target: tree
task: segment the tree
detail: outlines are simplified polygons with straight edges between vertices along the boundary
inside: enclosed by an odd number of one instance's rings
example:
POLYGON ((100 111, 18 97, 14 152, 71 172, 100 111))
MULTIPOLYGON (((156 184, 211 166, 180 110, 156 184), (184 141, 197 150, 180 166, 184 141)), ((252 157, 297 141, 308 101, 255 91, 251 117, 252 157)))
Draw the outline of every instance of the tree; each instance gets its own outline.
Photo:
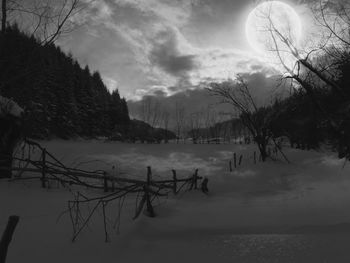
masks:
POLYGON ((163 126, 165 134, 164 135, 165 137, 164 142, 167 143, 168 143, 169 136, 168 135, 168 131, 169 123, 170 113, 165 109, 164 108, 161 114, 161 122, 163 126))
POLYGON ((23 111, 14 101, 5 98, 0 95, 0 167, 7 170, 0 170, 0 178, 11 178, 11 169, 13 160, 12 156, 15 148, 22 136, 21 131, 22 126, 21 115, 23 111))
MULTIPOLYGON (((345 157, 350 158, 350 138, 347 138, 348 128, 350 124, 349 112, 343 110, 339 110, 334 104, 342 105, 346 108, 350 101, 350 94, 347 87, 343 85, 339 80, 339 75, 343 74, 340 66, 349 58, 350 42, 349 26, 350 24, 350 3, 347 1, 320 1, 312 7, 315 23, 319 26, 317 34, 313 36, 313 39, 303 44, 302 48, 295 43, 289 31, 279 29, 277 21, 274 20, 270 9, 262 10, 259 16, 264 26, 260 31, 270 37, 270 41, 267 42, 267 50, 275 57, 282 67, 285 72, 284 77, 292 79, 295 84, 306 91, 307 96, 309 96, 315 109, 322 114, 335 138, 336 138, 339 157, 345 157), (334 99, 323 99, 323 95, 319 94, 327 94, 334 99), (286 55, 293 59, 293 64, 288 63, 286 55)), ((288 28, 292 28, 291 24, 288 28)))
POLYGON ((53 136, 64 138, 70 138, 74 136, 110 136, 112 131, 116 128, 115 132, 125 134, 128 126, 129 116, 126 101, 120 97, 118 90, 110 93, 98 72, 91 73, 88 67, 82 68, 71 56, 64 54, 56 45, 42 46, 39 41, 23 33, 15 26, 9 26, 4 34, 0 34, 0 92, 2 96, 13 99, 25 110, 24 121, 25 135, 34 138, 46 138, 53 136), (23 74, 27 69, 31 69, 28 74, 23 74))
POLYGON ((190 126, 190 130, 189 132, 192 139, 193 144, 197 144, 198 142, 198 140, 201 136, 201 130, 203 123, 203 113, 201 112, 193 112, 187 117, 189 117, 189 121, 188 122, 190 126))
POLYGON ((272 135, 269 128, 270 124, 269 111, 264 107, 258 108, 251 94, 247 82, 238 74, 235 81, 228 81, 220 83, 211 83, 210 85, 209 92, 213 95, 221 98, 223 103, 227 103, 233 106, 234 110, 238 112, 243 124, 250 132, 259 149, 263 161, 265 161, 268 156, 267 147, 269 140, 272 135))
POLYGON ((143 99, 139 109, 139 113, 141 117, 141 120, 149 124, 153 127, 157 127, 160 123, 161 119, 160 107, 161 108, 160 102, 156 99, 152 99, 152 97, 151 96, 147 96, 147 97, 143 99))
POLYGON ((183 105, 182 105, 178 102, 176 102, 175 107, 175 123, 176 129, 177 143, 179 143, 179 140, 185 124, 185 110, 183 105))
POLYGON ((58 0, 60 1, 42 0, 25 1, 17 0, 2 0, 2 10, 1 31, 5 32, 8 24, 13 23, 19 23, 20 21, 24 24, 29 25, 33 25, 28 29, 32 35, 41 39, 41 44, 45 45, 49 45, 53 43, 62 35, 71 32, 75 26, 74 21, 72 18, 86 6, 81 3, 80 0, 58 0))

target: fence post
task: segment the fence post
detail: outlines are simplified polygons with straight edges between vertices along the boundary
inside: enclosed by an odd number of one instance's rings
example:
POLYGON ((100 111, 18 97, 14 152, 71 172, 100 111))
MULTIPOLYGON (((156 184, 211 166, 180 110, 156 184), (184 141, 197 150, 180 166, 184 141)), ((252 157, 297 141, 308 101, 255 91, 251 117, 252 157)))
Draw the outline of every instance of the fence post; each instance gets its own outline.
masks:
POLYGON ((193 174, 194 178, 194 188, 197 189, 197 185, 198 175, 197 176, 198 172, 198 169, 196 169, 194 175, 193 174))
POLYGON ((10 216, 5 230, 0 241, 0 263, 5 263, 7 254, 8 247, 10 243, 15 229, 18 223, 19 219, 19 217, 17 216, 10 216))
POLYGON ((208 194, 208 190, 209 192, 208 187, 208 178, 204 178, 204 180, 203 180, 201 185, 201 189, 203 193, 208 194))
POLYGON ((172 169, 173 177, 173 192, 176 196, 177 192, 177 179, 176 170, 172 169))
POLYGON ((234 153, 234 168, 238 167, 237 166, 237 162, 236 153, 234 153))
POLYGON ((113 165, 112 168, 113 172, 112 173, 113 177, 112 182, 112 191, 115 191, 115 180, 117 176, 116 177, 117 169, 116 171, 116 166, 113 165))
POLYGON ((104 192, 108 192, 108 183, 107 178, 107 174, 104 170, 103 174, 104 186, 104 192))
POLYGON ((242 161, 243 155, 240 155, 239 160, 239 166, 240 166, 242 161))
POLYGON ((46 186, 46 148, 43 148, 42 153, 42 179, 41 177, 42 184, 42 188, 45 188, 46 186))
POLYGON ((149 217, 155 217, 155 215, 153 207, 150 199, 150 195, 148 190, 148 186, 144 186, 144 189, 146 201, 146 206, 147 212, 149 217))
POLYGON ((256 151, 254 151, 254 164, 256 164, 256 151))
POLYGON ((152 173, 151 168, 150 166, 147 166, 147 185, 150 185, 152 177, 152 173))
POLYGON ((148 190, 150 186, 151 182, 152 173, 151 171, 151 167, 149 166, 147 166, 147 184, 148 185, 144 186, 144 190, 146 199, 146 204, 148 215, 148 216, 153 217, 155 217, 155 215, 153 207, 150 199, 150 195, 148 190))

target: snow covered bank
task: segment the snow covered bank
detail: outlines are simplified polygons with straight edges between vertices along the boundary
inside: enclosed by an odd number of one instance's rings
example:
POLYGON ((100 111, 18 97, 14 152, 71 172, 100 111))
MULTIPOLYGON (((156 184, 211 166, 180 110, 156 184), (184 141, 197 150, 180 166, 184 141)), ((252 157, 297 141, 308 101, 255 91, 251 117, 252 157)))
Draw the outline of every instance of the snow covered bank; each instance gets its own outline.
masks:
MULTIPOLYGON (((67 201, 73 197, 66 189, 40 189, 40 182, 25 182, 9 183, 5 181, 0 181, 0 226, 4 227, 9 215, 18 214, 21 218, 9 251, 8 262, 22 262, 26 260, 32 262, 139 262, 212 262, 307 262, 349 262, 350 254, 345 246, 350 240, 349 228, 347 224, 339 225, 334 230, 323 233, 326 225, 334 225, 350 221, 349 201, 350 197, 349 165, 338 160, 333 154, 301 151, 287 148, 286 153, 293 164, 288 165, 280 161, 254 164, 252 158, 253 146, 229 145, 132 145, 117 143, 52 141, 44 143, 47 148, 67 164, 80 164, 86 167, 111 169, 114 164, 123 172, 130 175, 146 176, 145 166, 151 165, 156 176, 171 177, 170 169, 175 168, 179 170, 179 176, 184 176, 199 167, 199 175, 208 176, 210 195, 206 196, 199 192, 190 192, 167 199, 161 199, 156 208, 157 217, 152 219, 143 216, 135 221, 130 220, 134 213, 134 199, 126 200, 119 235, 110 227, 111 243, 104 243, 103 230, 101 218, 96 217, 88 228, 73 245, 70 241, 72 232, 68 215, 63 216, 57 223, 57 218, 67 207, 67 201), (232 157, 232 152, 243 155, 243 164, 231 173, 228 170, 228 159, 232 157)), ((99 192, 87 191, 91 195, 95 195, 99 192)), ((109 213, 115 213, 115 209, 111 208, 109 213)))
POLYGON ((23 112, 23 110, 16 102, 11 99, 5 98, 7 97, 0 96, 0 116, 3 115, 10 115, 18 117, 20 117, 23 112))

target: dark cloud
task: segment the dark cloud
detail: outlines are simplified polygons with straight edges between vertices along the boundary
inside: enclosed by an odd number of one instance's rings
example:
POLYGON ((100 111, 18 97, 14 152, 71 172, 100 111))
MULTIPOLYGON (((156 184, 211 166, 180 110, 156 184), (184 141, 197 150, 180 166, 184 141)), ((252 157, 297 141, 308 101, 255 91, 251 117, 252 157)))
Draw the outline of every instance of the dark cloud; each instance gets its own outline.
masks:
POLYGON ((158 34, 158 39, 153 43, 153 47, 150 53, 150 60, 153 64, 157 66, 169 74, 176 77, 182 77, 191 71, 197 68, 196 56, 192 55, 184 55, 179 51, 178 42, 176 35, 173 31, 169 29, 158 34))
POLYGON ((157 97, 161 97, 159 98, 166 97, 167 93, 165 91, 161 90, 155 90, 153 93, 154 96, 157 97))
POLYGON ((264 69, 263 68, 263 66, 261 65, 251 65, 251 69, 256 71, 264 69))

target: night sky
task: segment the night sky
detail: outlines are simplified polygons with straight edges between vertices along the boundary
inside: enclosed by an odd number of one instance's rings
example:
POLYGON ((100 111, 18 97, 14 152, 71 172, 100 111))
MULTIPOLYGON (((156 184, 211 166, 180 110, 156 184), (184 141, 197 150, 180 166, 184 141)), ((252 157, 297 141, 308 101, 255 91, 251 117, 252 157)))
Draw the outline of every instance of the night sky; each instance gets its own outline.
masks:
MULTIPOLYGON (((257 5, 257 1, 239 0, 120 0, 111 1, 99 0, 92 2, 73 19, 80 25, 74 32, 60 39, 58 43, 64 50, 73 54, 83 66, 88 64, 91 70, 98 70, 101 74, 105 83, 110 90, 118 88, 121 94, 130 100, 143 98, 142 96, 151 94, 164 97, 181 92, 189 93, 193 90, 200 88, 202 83, 214 80, 221 80, 234 77, 236 73, 249 74, 255 74, 253 78, 266 78, 263 83, 272 81, 274 75, 279 73, 276 68, 262 60, 252 49, 246 39, 244 28, 247 16, 252 9, 257 5)), ((303 3, 296 1, 288 3, 297 11, 301 18, 305 16, 306 9, 303 3)))

